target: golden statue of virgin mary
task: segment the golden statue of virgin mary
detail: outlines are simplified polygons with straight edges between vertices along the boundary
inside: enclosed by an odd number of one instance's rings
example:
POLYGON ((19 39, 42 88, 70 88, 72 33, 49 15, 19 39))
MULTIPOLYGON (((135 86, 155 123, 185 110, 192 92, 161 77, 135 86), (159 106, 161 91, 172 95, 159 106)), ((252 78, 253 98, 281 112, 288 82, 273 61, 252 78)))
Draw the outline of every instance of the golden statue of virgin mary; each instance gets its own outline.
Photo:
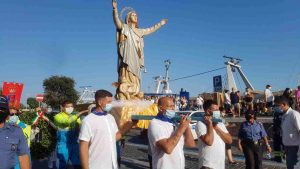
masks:
POLYGON ((144 36, 148 35, 156 31, 161 27, 167 23, 166 19, 161 20, 161 21, 152 27, 143 29, 138 27, 138 19, 137 14, 132 8, 127 14, 124 22, 119 18, 117 6, 117 2, 114 0, 112 1, 113 11, 113 15, 114 23, 116 27, 117 31, 117 37, 118 59, 118 64, 117 68, 118 72, 118 81, 117 85, 116 99, 123 100, 142 99, 143 95, 140 84, 141 84, 141 71, 144 67, 144 50, 143 52, 144 44, 144 36))

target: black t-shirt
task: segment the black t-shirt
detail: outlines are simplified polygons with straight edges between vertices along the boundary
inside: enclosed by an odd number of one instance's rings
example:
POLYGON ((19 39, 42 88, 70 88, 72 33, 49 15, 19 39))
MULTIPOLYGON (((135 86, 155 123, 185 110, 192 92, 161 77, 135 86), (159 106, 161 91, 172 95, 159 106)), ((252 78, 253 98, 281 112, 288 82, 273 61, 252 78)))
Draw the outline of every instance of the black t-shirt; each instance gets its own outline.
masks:
POLYGON ((239 98, 237 94, 233 92, 231 92, 230 95, 231 103, 234 104, 239 103, 239 98))

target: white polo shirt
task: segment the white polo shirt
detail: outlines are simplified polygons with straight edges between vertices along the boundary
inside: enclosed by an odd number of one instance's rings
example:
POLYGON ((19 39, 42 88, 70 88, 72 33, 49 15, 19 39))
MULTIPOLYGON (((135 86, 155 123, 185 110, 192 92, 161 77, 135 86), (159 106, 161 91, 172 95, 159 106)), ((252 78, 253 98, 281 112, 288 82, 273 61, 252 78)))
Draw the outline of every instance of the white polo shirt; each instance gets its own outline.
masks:
POLYGON ((116 146, 116 133, 118 132, 118 128, 116 124, 115 120, 112 115, 108 114, 109 115, 99 116, 92 113, 85 117, 85 118, 82 122, 79 136, 79 140, 86 141, 90 143, 89 150, 89 169, 117 169, 118 167, 117 161, 116 146))
MULTIPOLYGON (((204 143, 200 138, 200 136, 204 136, 207 132, 207 128, 206 126, 203 122, 199 121, 198 121, 196 125, 196 129, 195 130, 197 134, 198 138, 199 162, 199 169, 203 166, 215 169, 225 169, 225 144, 221 137, 217 134, 215 130, 213 130, 214 138, 212 146, 209 146, 204 143)), ((228 133, 228 131, 223 123, 218 123, 217 125, 223 132, 228 133)))
POLYGON ((174 132, 174 125, 171 123, 159 120, 160 119, 152 119, 150 123, 148 130, 148 137, 150 146, 152 153, 152 159, 153 169, 184 169, 185 167, 185 161, 183 149, 184 145, 184 137, 182 136, 171 154, 167 154, 162 150, 156 146, 156 142, 160 140, 169 138, 174 132))
POLYGON ((300 142, 300 113, 296 111, 291 108, 289 108, 287 112, 282 116, 282 121, 281 125, 282 133, 282 140, 284 145, 287 146, 299 146, 300 142))

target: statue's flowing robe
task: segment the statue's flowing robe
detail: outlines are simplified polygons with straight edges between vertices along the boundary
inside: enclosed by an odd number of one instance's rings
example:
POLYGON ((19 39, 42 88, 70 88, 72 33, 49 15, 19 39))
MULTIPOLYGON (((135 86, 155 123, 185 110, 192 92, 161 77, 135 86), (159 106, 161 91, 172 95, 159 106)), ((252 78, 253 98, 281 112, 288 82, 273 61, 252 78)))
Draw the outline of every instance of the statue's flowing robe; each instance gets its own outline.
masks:
POLYGON ((118 44, 119 50, 118 69, 119 73, 122 66, 122 64, 126 64, 127 68, 126 69, 140 80, 141 70, 142 67, 144 67, 144 54, 143 50, 144 46, 143 35, 143 31, 138 29, 135 31, 126 24, 123 24, 122 28, 121 33, 122 34, 126 36, 126 40, 123 41, 118 44))
MULTIPOLYGON (((136 29, 131 28, 128 24, 122 22, 122 28, 119 30, 117 30, 117 35, 118 57, 118 76, 119 74, 118 80, 119 84, 127 83, 131 85, 131 90, 129 94, 135 96, 140 92, 141 74, 141 70, 144 66, 144 42, 143 37, 152 33, 159 29, 161 26, 161 22, 149 28, 144 29, 134 28, 136 29), (120 38, 120 36, 125 36, 125 38, 120 38)), ((113 11, 114 19, 116 26, 117 22, 121 23, 118 17, 117 9, 113 11)), ((128 91, 121 91, 119 87, 117 90, 117 99, 123 99, 120 93, 125 93, 128 91)))

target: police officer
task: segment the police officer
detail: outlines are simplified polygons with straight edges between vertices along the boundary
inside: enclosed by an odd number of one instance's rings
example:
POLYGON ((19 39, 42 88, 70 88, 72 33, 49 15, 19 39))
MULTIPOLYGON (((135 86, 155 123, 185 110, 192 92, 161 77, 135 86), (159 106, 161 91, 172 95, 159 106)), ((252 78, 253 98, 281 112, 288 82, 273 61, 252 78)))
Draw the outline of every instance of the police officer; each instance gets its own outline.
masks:
POLYGON ((248 110, 245 115, 246 121, 241 124, 240 127, 238 137, 238 149, 243 152, 245 157, 246 169, 262 169, 262 152, 263 154, 262 144, 263 140, 267 148, 267 150, 270 154, 272 151, 271 146, 269 145, 266 132, 262 124, 256 121, 254 111, 250 110, 248 110))
POLYGON ((16 126, 17 125, 10 124, 5 122, 9 117, 8 102, 6 97, 4 96, 0 96, 0 158, 1 160, 0 165, 0 169, 13 169, 15 165, 16 161, 16 160, 15 156, 18 155, 19 160, 21 169, 30 169, 30 163, 29 156, 30 152, 24 135, 21 128, 16 126))
MULTIPOLYGON (((26 124, 19 120, 19 111, 16 107, 10 106, 9 109, 10 116, 7 122, 13 124, 14 124, 21 128, 25 137, 27 141, 28 146, 30 149, 30 143, 31 129, 31 125, 26 124)), ((14 168, 15 169, 20 169, 20 165, 17 154, 16 156, 16 164, 14 168)))

